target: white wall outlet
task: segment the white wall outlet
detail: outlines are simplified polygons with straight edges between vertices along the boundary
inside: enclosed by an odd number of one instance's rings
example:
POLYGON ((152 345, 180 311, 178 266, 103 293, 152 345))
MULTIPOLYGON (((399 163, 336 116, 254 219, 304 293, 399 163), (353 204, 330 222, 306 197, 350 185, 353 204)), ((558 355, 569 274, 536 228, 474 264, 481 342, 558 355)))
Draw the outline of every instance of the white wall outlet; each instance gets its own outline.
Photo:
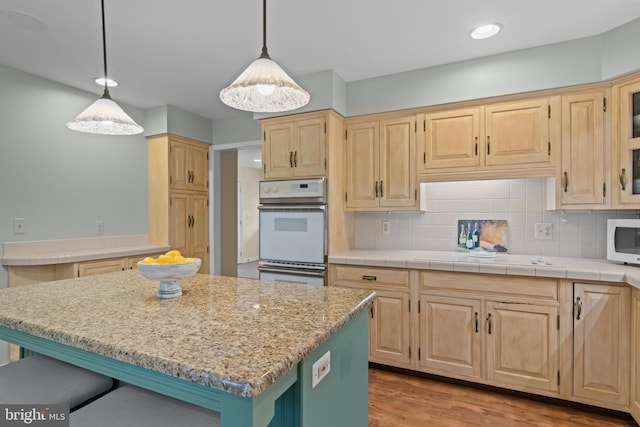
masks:
POLYGON ((95 224, 95 234, 98 235, 103 235, 104 233, 104 221, 100 220, 97 220, 95 224))
POLYGON ((14 218, 14 234, 16 235, 20 235, 25 234, 25 219, 23 218, 14 218))
POLYGON ((328 351, 312 365, 312 388, 314 388, 327 376, 330 371, 331 366, 330 363, 330 351, 328 351))
POLYGON ((390 225, 390 221, 386 220, 384 220, 381 222, 382 226, 382 234, 385 235, 389 235, 391 234, 390 225))
POLYGON ((534 229, 535 239, 550 240, 553 238, 552 227, 552 223, 535 223, 534 229))

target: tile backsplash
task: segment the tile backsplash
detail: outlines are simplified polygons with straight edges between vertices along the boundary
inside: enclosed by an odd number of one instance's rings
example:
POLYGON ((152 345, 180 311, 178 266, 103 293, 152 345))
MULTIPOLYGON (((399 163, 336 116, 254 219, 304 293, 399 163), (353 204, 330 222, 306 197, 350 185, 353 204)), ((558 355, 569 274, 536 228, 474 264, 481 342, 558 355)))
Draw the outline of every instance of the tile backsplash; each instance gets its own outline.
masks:
POLYGON ((606 259, 606 226, 608 218, 636 218, 639 212, 635 210, 578 211, 546 211, 546 180, 542 178, 431 183, 424 184, 426 197, 426 212, 388 212, 376 213, 360 212, 355 214, 353 249, 399 249, 456 251, 459 232, 457 226, 459 219, 492 219, 508 221, 509 235, 509 253, 516 254, 606 259), (537 223, 552 223, 552 240, 535 240, 533 227, 537 223), (382 234, 382 221, 389 221, 390 234, 382 234))

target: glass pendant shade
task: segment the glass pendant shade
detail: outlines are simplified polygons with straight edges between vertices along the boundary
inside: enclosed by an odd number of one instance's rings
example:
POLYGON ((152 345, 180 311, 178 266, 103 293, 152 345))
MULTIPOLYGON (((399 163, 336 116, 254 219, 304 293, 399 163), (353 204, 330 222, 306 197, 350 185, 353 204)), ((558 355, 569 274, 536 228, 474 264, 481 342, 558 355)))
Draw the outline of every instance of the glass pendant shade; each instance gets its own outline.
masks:
POLYGON ((262 112, 266 113, 287 111, 299 108, 307 104, 310 99, 309 93, 294 82, 281 67, 268 57, 260 57, 251 63, 249 67, 230 85, 220 91, 220 98, 222 102, 231 107, 241 110, 253 112, 262 112))
POLYGON ((109 135, 133 135, 143 132, 143 128, 127 115, 117 103, 111 99, 106 89, 104 95, 80 113, 74 120, 67 123, 66 126, 72 130, 89 133, 109 135))

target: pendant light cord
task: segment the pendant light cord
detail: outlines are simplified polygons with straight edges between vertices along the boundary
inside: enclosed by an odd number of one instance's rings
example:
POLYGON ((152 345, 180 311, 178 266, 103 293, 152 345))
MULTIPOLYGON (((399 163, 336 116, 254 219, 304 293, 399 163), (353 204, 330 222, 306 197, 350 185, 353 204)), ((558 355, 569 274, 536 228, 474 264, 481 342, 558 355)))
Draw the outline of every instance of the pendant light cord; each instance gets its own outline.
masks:
POLYGON ((102 97, 110 99, 110 96, 108 88, 107 79, 107 59, 106 42, 105 19, 104 0, 101 0, 102 25, 102 32, 103 52, 104 74, 104 81, 105 79, 104 88, 104 93, 102 97))
POLYGON ((263 58, 270 59, 267 48, 266 35, 266 0, 263 0, 263 41, 262 52, 259 58, 263 58))

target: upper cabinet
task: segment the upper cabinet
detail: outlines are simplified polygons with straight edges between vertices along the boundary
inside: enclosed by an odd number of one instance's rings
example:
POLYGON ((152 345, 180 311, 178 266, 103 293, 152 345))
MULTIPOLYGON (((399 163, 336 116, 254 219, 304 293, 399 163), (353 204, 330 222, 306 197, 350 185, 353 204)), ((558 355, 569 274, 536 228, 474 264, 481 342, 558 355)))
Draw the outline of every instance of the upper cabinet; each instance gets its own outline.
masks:
POLYGON ((170 184, 172 190, 208 191, 208 144, 204 144, 173 135, 170 139, 169 143, 170 157, 170 184))
POLYGON ((262 120, 264 141, 262 150, 263 172, 263 180, 277 179, 317 177, 325 176, 327 167, 326 147, 327 123, 327 111, 318 113, 309 113, 271 119, 262 120))
POLYGON ((611 199, 610 172, 610 148, 608 126, 609 121, 606 103, 610 90, 605 87, 588 91, 561 95, 561 157, 560 166, 557 170, 555 183, 556 207, 560 209, 596 209, 609 208, 611 199))
POLYGON ((378 210, 415 210, 419 208, 419 197, 417 189, 416 162, 415 158, 416 148, 416 121, 415 116, 367 121, 345 121, 345 159, 345 206, 347 210, 373 211, 378 210))
POLYGON ((554 135, 552 124, 552 97, 542 97, 533 99, 499 103, 427 113, 419 116, 419 121, 423 122, 421 138, 422 158, 420 174, 423 181, 428 181, 467 178, 492 178, 542 176, 554 175, 554 160, 552 142, 554 135))
POLYGON ((640 209, 640 82, 637 78, 614 86, 613 91, 614 100, 613 107, 617 109, 617 121, 613 127, 613 137, 617 144, 617 154, 614 158, 615 197, 614 201, 615 207, 626 209, 640 209))

